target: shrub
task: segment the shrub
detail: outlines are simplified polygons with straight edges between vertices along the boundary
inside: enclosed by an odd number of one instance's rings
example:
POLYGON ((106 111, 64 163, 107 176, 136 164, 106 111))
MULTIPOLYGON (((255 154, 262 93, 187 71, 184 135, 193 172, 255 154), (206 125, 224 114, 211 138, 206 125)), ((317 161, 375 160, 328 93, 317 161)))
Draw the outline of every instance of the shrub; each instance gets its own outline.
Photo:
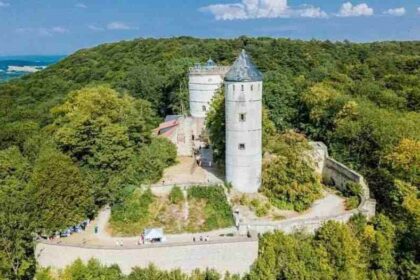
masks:
POLYGON ((343 192, 343 195, 348 196, 361 196, 362 194, 362 186, 358 183, 350 181, 348 183, 347 181, 345 188, 343 192))
POLYGON ((362 194, 362 186, 358 183, 350 181, 348 181, 345 185, 345 187, 339 190, 342 194, 342 195, 346 197, 346 209, 349 210, 357 208, 360 203, 360 198, 362 194))
POLYGON ((154 197, 150 189, 143 191, 139 189, 135 189, 135 190, 122 199, 122 201, 112 207, 110 223, 114 231, 126 235, 138 234, 142 231, 149 221, 150 216, 149 208, 150 204, 154 201, 154 197))
POLYGON ((352 196, 346 199, 346 208, 347 210, 351 210, 357 208, 360 202, 360 198, 357 196, 352 196))
POLYGON ((184 200, 184 196, 182 191, 180 187, 178 186, 174 186, 171 191, 169 195, 169 199, 172 204, 178 204, 183 202, 184 200))
POLYGON ((230 206, 227 201, 224 191, 223 187, 219 186, 209 186, 205 187, 199 186, 192 186, 188 191, 188 198, 191 199, 203 200, 206 202, 205 209, 205 214, 206 218, 204 231, 208 231, 219 228, 227 227, 232 225, 233 223, 232 211, 230 206))
POLYGON ((260 201, 258 199, 254 198, 255 199, 252 199, 250 203, 252 207, 253 206, 255 208, 259 208, 260 206, 260 201))
POLYGON ((264 203, 266 204, 259 205, 256 209, 256 214, 258 217, 262 217, 267 215, 270 209, 270 204, 268 203, 264 203))

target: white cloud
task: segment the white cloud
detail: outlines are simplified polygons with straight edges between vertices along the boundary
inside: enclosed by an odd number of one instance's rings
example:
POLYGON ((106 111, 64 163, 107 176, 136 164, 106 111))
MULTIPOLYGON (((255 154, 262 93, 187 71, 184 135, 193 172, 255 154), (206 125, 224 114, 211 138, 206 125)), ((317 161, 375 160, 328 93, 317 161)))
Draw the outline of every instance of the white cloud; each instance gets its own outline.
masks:
POLYGON ((419 8, 418 6, 417 11, 420 15, 420 7, 419 8))
POLYGON ((131 27, 125 23, 124 22, 120 22, 117 21, 109 23, 107 26, 106 26, 108 30, 127 30, 136 29, 132 27, 131 27))
POLYGON ((206 7, 200 8, 200 11, 204 11, 203 12, 207 11, 213 14, 216 20, 227 20, 244 19, 248 18, 248 16, 242 4, 215 4, 215 5, 211 5, 206 7))
POLYGON ((10 4, 6 2, 0 1, 0 8, 5 7, 9 7, 10 5, 10 4))
POLYGON ((63 34, 68 32, 68 29, 64 28, 60 26, 56 26, 56 27, 47 28, 43 27, 35 28, 18 28, 17 27, 16 32, 21 33, 31 33, 35 34, 39 36, 43 36, 48 37, 52 36, 55 34, 63 34))
POLYGON ((123 22, 117 21, 113 21, 115 22, 111 22, 104 26, 103 26, 92 24, 87 25, 88 29, 89 29, 96 32, 108 30, 112 31, 117 30, 138 30, 138 28, 136 27, 131 26, 123 22))
POLYGON ((308 6, 304 8, 297 10, 297 11, 301 17, 316 18, 326 18, 328 17, 327 13, 322 10, 318 7, 308 6))
POLYGON ((51 32, 56 33, 67 33, 68 31, 67 29, 60 26, 56 26, 56 27, 51 28, 51 32))
POLYGON ((78 3, 74 6, 77 8, 81 8, 84 9, 88 8, 86 7, 88 6, 83 3, 78 3))
POLYGON ((232 20, 247 19, 270 18, 281 18, 298 17, 321 18, 327 17, 327 14, 319 8, 308 5, 293 8, 289 6, 287 0, 240 0, 242 2, 226 4, 215 4, 200 8, 200 11, 205 12, 210 12, 214 16, 216 20, 232 20))
POLYGON ((401 16, 405 15, 406 11, 407 10, 403 7, 401 7, 399 8, 389 9, 383 13, 386 14, 394 16, 401 16))
POLYGON ((371 16, 374 14, 374 10, 371 8, 365 3, 357 4, 359 5, 354 5, 350 2, 347 2, 342 5, 338 14, 338 16, 345 17, 350 17, 367 16, 371 16))
POLYGON ((96 26, 97 25, 88 25, 88 28, 93 31, 104 31, 104 28, 96 26))

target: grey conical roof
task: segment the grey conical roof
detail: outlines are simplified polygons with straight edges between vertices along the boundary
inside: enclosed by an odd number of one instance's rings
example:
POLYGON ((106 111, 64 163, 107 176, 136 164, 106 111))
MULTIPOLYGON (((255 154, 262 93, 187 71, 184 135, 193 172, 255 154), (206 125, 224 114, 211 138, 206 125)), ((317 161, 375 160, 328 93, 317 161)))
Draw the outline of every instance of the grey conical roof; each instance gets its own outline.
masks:
POLYGON ((240 54, 229 71, 226 75, 224 79, 229 82, 247 82, 262 81, 263 75, 252 62, 245 50, 242 50, 241 54, 240 54))

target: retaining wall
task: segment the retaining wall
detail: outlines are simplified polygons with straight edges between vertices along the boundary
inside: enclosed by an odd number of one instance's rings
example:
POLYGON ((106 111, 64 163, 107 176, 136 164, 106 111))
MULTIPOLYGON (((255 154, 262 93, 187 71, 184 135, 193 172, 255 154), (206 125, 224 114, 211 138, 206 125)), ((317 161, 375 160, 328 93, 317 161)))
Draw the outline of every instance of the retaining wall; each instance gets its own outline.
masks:
POLYGON ((196 244, 177 246, 159 246, 150 248, 114 248, 110 249, 102 248, 94 248, 71 246, 43 243, 38 243, 36 247, 36 255, 38 263, 42 267, 52 267, 56 269, 62 269, 69 265, 79 258, 85 262, 92 258, 98 259, 102 264, 107 265, 118 264, 124 274, 129 274, 133 267, 146 267, 152 263, 164 270, 180 269, 184 272, 189 273, 196 269, 204 270, 207 268, 212 268, 223 274, 227 271, 234 273, 243 274, 249 272, 250 267, 258 256, 258 240, 254 239, 250 239, 237 242, 225 242, 205 244, 196 244))
POLYGON ((247 231, 256 232, 262 234, 268 232, 272 232, 276 230, 280 230, 286 233, 292 233, 298 231, 303 231, 309 233, 313 233, 326 222, 331 220, 344 223, 347 223, 351 217, 357 213, 357 210, 353 210, 347 212, 340 215, 333 215, 320 218, 302 219, 288 220, 276 222, 267 223, 245 223, 239 225, 239 230, 241 234, 245 234, 247 231))

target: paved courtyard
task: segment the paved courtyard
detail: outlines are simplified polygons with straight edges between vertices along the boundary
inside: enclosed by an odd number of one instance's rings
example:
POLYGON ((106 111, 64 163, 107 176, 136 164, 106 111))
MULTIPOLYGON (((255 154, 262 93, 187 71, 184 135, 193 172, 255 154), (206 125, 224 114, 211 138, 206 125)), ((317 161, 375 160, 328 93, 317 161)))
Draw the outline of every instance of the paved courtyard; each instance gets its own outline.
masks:
POLYGON ((176 184, 180 185, 187 184, 206 184, 223 183, 223 180, 219 178, 214 169, 205 167, 198 166, 194 158, 190 157, 177 157, 178 163, 166 169, 161 180, 152 186, 161 185, 172 185, 176 184))

